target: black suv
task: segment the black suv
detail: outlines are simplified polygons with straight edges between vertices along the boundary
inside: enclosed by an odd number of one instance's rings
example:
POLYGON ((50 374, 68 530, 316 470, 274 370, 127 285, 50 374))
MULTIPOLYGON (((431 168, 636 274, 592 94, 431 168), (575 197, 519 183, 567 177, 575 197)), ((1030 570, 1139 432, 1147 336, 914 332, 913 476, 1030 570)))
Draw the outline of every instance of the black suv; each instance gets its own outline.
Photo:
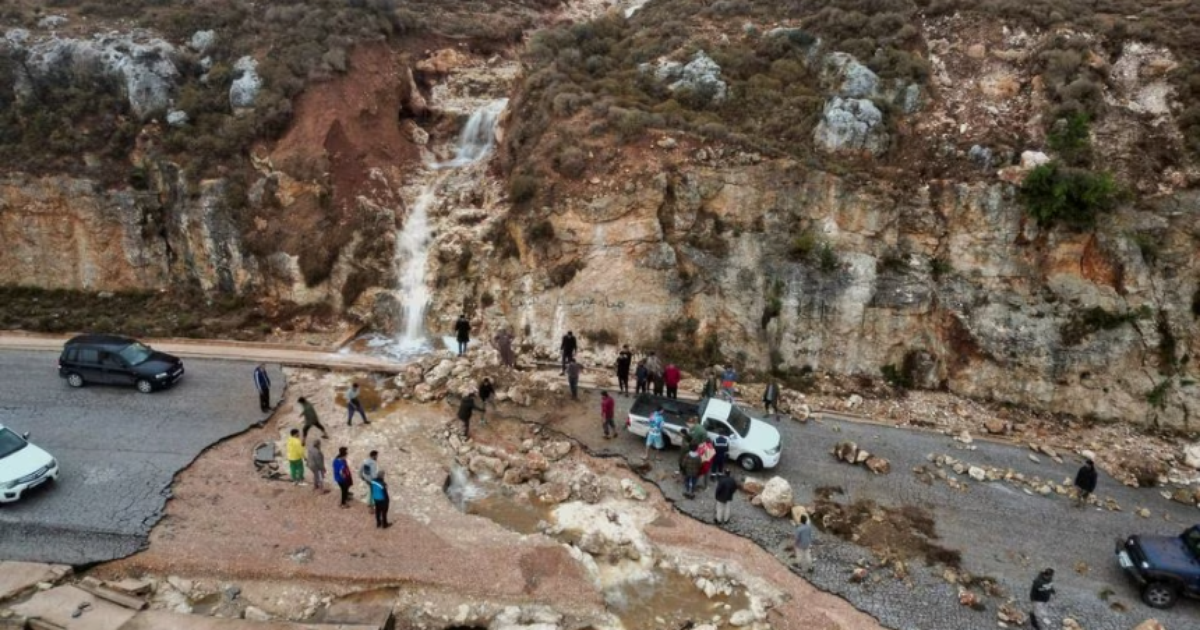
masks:
POLYGON ((184 373, 183 363, 178 357, 152 350, 149 346, 130 338, 107 335, 82 335, 71 339, 66 343, 58 364, 59 376, 66 379, 71 387, 81 387, 87 383, 135 385, 140 392, 147 393, 173 385, 184 373))
POLYGON ((1169 608, 1174 605, 1181 594, 1200 598, 1200 525, 1196 525, 1175 536, 1133 535, 1124 540, 1117 540, 1116 553, 1118 562, 1122 569, 1141 585, 1143 602, 1155 608, 1169 608))

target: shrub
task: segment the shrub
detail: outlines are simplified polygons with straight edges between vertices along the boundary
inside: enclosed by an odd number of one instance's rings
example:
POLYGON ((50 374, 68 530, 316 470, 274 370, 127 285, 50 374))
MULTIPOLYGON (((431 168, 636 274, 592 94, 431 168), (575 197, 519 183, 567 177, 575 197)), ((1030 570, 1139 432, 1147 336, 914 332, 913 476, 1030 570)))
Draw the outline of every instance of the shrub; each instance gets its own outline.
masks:
POLYGON ((1077 345, 1086 337, 1096 332, 1115 329, 1149 314, 1145 307, 1124 313, 1112 313, 1100 307, 1093 307, 1073 312, 1068 320, 1060 327, 1060 336, 1064 344, 1070 346, 1077 345))
POLYGON ((1091 152, 1089 118, 1086 113, 1078 112, 1056 120, 1047 136, 1047 146, 1058 154, 1067 164, 1078 166, 1089 164, 1091 160, 1091 152))
POLYGON ((538 183, 536 178, 530 175, 520 174, 511 177, 509 188, 510 196, 514 203, 523 203, 531 200, 536 196, 538 188, 538 183))
POLYGON ((953 268, 950 262, 946 259, 941 257, 931 259, 930 264, 930 271, 931 275, 935 281, 952 272, 953 268))
POLYGON ((828 273, 840 269, 841 265, 840 258, 829 243, 823 243, 819 251, 818 258, 818 266, 820 270, 828 273))
POLYGON ((561 149, 555 157, 553 165, 556 171, 569 178, 576 179, 583 175, 587 167, 587 155, 585 151, 575 146, 566 146, 561 149))
POLYGON ((1111 175, 1062 166, 1057 161, 1034 168, 1026 177, 1020 189, 1020 197, 1026 207, 1027 212, 1040 223, 1049 226, 1060 223, 1075 229, 1088 229, 1094 226, 1098 215, 1111 211, 1119 202, 1121 193, 1111 175))
POLYGON ((527 234, 527 238, 531 244, 538 245, 545 245, 553 242, 555 235, 555 231, 552 223, 547 219, 543 218, 533 223, 529 228, 527 234))
POLYGON ((1134 232, 1129 234, 1129 238, 1137 247, 1144 262, 1149 265, 1154 265, 1158 260, 1161 250, 1161 241, 1152 234, 1145 232, 1134 232))
POLYGON ((596 330, 584 330, 581 334, 592 346, 602 345, 613 346, 617 345, 619 339, 616 333, 608 329, 600 329, 596 330))

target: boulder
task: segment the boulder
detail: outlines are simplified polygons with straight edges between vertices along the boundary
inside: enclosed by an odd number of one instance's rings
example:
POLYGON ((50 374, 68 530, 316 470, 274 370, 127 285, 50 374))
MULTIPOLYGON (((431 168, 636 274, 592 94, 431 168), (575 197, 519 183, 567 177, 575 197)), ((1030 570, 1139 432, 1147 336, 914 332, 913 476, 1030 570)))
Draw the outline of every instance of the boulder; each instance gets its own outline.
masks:
POLYGON ((758 495, 762 493, 765 487, 764 482, 760 479, 753 477, 746 477, 741 484, 741 489, 745 492, 752 495, 758 495))
POLYGON ((193 33, 189 41, 188 46, 194 51, 199 54, 204 54, 208 52, 216 42, 216 33, 212 30, 201 30, 193 33))
POLYGON ((889 474, 890 472, 890 462, 882 457, 873 456, 864 461, 864 466, 873 473, 878 475, 889 474))
POLYGON ((625 497, 637 501, 645 501, 648 497, 646 490, 638 483, 626 478, 621 480, 620 484, 625 497))
POLYGON ((1151 618, 1144 621, 1135 626, 1133 630, 1166 630, 1165 626, 1156 619, 1151 618))
POLYGON ((801 516, 809 516, 811 522, 811 516, 807 507, 802 505, 796 505, 792 507, 791 514, 792 521, 798 524, 801 516))
POLYGON ((166 116, 166 121, 170 126, 177 127, 186 126, 190 119, 187 113, 182 110, 170 110, 166 116))
POLYGON ((1082 626, 1074 618, 1067 617, 1062 620, 1062 624, 1063 630, 1083 630, 1082 626))
POLYGON ((868 570, 862 567, 856 567, 852 573, 849 579, 850 583, 861 583, 868 577, 868 570))
POLYGON ((718 103, 724 101, 727 95, 728 87, 726 83, 721 77, 721 67, 702 50, 696 52, 686 65, 669 61, 660 62, 655 69, 654 74, 659 81, 668 82, 667 88, 672 92, 686 92, 702 102, 711 102, 718 103))
POLYGON ((1021 626, 1025 624, 1026 620, 1026 615, 1014 602, 1010 601, 999 606, 997 612, 997 617, 998 621, 1011 625, 1021 626))
POLYGON ((811 416, 811 407, 806 403, 802 403, 791 408, 791 416, 793 420, 803 423, 806 423, 811 416))
POLYGON ((974 608, 979 605, 979 600, 978 595, 969 590, 963 589, 959 591, 958 597, 960 605, 974 608))
POLYGON ((992 418, 985 421, 984 426, 986 433, 993 435, 1002 435, 1008 433, 1008 428, 1007 423, 997 418, 992 418))
POLYGON ((1184 464, 1193 469, 1200 470, 1200 442, 1183 447, 1183 460, 1184 464))
POLYGON ((247 606, 243 612, 243 618, 250 621, 259 622, 266 622, 271 621, 272 617, 267 613, 261 609, 254 606, 247 606))
POLYGON ((792 488, 786 479, 777 476, 770 479, 766 484, 761 494, 762 506, 769 515, 776 517, 782 517, 790 514, 795 501, 792 488))
POLYGON ((851 441, 845 441, 836 444, 832 452, 837 459, 848 463, 854 463, 858 451, 858 447, 856 443, 851 441))
POLYGON ((454 48, 444 48, 433 53, 416 64, 416 70, 421 73, 432 77, 445 76, 455 69, 463 65, 469 61, 468 57, 454 48))
POLYGON ((486 475, 492 478, 498 479, 503 477, 508 466, 506 462, 500 458, 483 455, 476 455, 470 459, 468 467, 471 472, 478 475, 486 475))
POLYGON ((571 489, 569 485, 561 482, 542 483, 537 489, 536 493, 539 500, 548 505, 552 505, 564 502, 570 497, 571 489))
POLYGON ((530 451, 524 455, 524 460, 522 465, 534 473, 540 474, 549 469, 549 463, 546 457, 541 452, 535 451, 530 451))
POLYGON ((869 452, 864 449, 860 449, 855 455, 854 459, 852 463, 857 464, 863 464, 872 456, 869 452))
POLYGON ((553 461, 558 461, 570 453, 572 446, 570 442, 564 440, 552 442, 543 448, 543 453, 548 460, 553 461))
POLYGON ((230 106, 234 111, 248 109, 253 107, 262 88, 263 82, 257 71, 258 62, 252 56, 243 56, 236 61, 233 67, 236 78, 232 82, 229 93, 230 106))
POLYGON ((964 429, 961 433, 954 438, 956 442, 957 441, 966 444, 970 444, 973 442, 973 438, 968 430, 964 429))
POLYGON ((748 609, 744 609, 734 612, 730 617, 729 623, 735 627, 741 627, 749 625, 755 622, 757 618, 754 612, 748 609))
POLYGON ((822 80, 836 95, 847 98, 870 99, 877 95, 879 87, 879 77, 867 67, 859 62, 854 56, 843 52, 833 52, 826 56, 822 70, 822 80))
POLYGON ((1192 490, 1185 488, 1176 488, 1171 494, 1171 498, 1173 501, 1187 505, 1195 505, 1195 495, 1192 490))
POLYGON ((985 481, 987 478, 987 474, 985 470, 976 466, 970 466, 966 474, 976 481, 981 482, 985 481))
POLYGON ((877 156, 882 155, 888 148, 890 141, 883 119, 883 113, 868 99, 845 99, 841 97, 834 97, 828 101, 824 107, 822 117, 814 132, 814 141, 818 149, 831 153, 846 153, 858 155, 877 156))

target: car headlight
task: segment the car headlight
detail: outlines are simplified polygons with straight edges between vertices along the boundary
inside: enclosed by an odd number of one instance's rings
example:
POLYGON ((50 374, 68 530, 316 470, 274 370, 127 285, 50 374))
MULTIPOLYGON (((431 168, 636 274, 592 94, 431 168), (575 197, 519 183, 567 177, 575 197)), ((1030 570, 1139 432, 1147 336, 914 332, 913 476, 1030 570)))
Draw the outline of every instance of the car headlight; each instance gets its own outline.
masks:
POLYGON ((168 373, 167 372, 163 372, 155 375, 155 379, 164 379, 168 377, 168 373))
POLYGON ((781 444, 777 444, 777 445, 767 450, 766 453, 769 455, 774 455, 780 452, 781 448, 781 444))
POLYGON ((1147 570, 1151 567, 1150 566, 1148 562, 1144 560, 1141 564, 1141 568, 1147 570))
POLYGON ((57 460, 53 458, 52 459, 50 463, 47 467, 47 470, 52 470, 57 468, 58 464, 57 460))
POLYGON ((4 489, 9 489, 14 488, 17 484, 17 482, 18 481, 15 480, 4 483, 2 487, 4 489))

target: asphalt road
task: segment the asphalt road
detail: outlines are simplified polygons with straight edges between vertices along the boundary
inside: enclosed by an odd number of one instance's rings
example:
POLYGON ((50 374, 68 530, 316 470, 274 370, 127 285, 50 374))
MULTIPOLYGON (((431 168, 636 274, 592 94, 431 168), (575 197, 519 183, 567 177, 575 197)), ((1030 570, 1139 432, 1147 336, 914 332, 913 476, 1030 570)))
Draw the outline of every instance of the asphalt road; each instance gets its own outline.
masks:
MULTIPOLYGON (((31 432, 31 441, 46 450, 60 462, 59 481, 39 487, 15 503, 0 505, 0 559, 51 562, 79 565, 120 558, 141 549, 152 527, 159 520, 175 474, 190 464, 205 448, 264 419, 251 380, 253 363, 185 359, 186 374, 174 388, 144 396, 134 389, 97 385, 72 390, 56 373, 57 353, 29 351, 0 351, 0 422, 18 433, 31 432)), ((272 364, 273 398, 277 400, 286 380, 279 366, 272 364)))
MULTIPOLYGON (((1165 500, 1156 489, 1131 489, 1102 474, 1097 495, 1115 498, 1123 512, 1073 508, 1068 497, 1030 495, 1006 482, 975 483, 964 475, 958 478, 970 484, 966 494, 939 482, 924 484, 912 472, 931 453, 948 454, 972 464, 1009 468, 1059 482, 1073 477, 1081 460, 1065 454, 1061 465, 1042 455, 1037 463, 1029 460, 1029 449, 975 440, 975 451, 940 434, 824 418, 804 424, 785 419, 776 424, 784 443, 783 459, 776 469, 756 474, 764 480, 779 474, 791 482, 797 503, 811 504, 816 487, 839 486, 846 491, 840 502, 869 498, 884 506, 920 505, 934 514, 940 545, 963 552, 963 568, 974 575, 994 578, 1024 611, 1029 609, 1027 589, 1041 567, 1055 567, 1058 594, 1050 607, 1059 620, 1070 615, 1089 630, 1126 630, 1152 616, 1169 628, 1196 627, 1200 622, 1200 602, 1185 599, 1167 612, 1144 606, 1133 583, 1118 570, 1113 551, 1115 539, 1133 533, 1176 535, 1189 525, 1200 522, 1200 510, 1165 500), (847 439, 891 461, 893 472, 882 477, 837 461, 829 454, 834 444, 847 439), (1146 520, 1133 514, 1137 507, 1148 507, 1154 515, 1146 520), (1109 608, 1113 600, 1126 606, 1126 613, 1109 608)), ((910 562, 911 584, 892 579, 889 571, 878 571, 882 579, 853 585, 847 579, 858 561, 872 557, 863 547, 818 533, 815 574, 804 576, 822 589, 838 594, 888 627, 906 630, 955 630, 996 627, 996 608, 1002 601, 986 597, 987 611, 977 612, 958 604, 958 588, 941 578, 942 567, 925 568, 922 562, 910 562)), ((726 528, 751 539, 782 558, 792 535, 788 519, 773 519, 741 497, 734 502, 732 522, 726 528)), ((694 500, 683 499, 676 469, 678 450, 659 455, 658 464, 647 475, 683 512, 711 524, 715 505, 711 488, 694 500)), ((620 455, 635 463, 642 461, 642 440, 627 433, 617 440, 602 440, 598 422, 584 429, 574 426, 568 430, 596 455, 620 455)), ((632 399, 617 397, 617 419, 620 426, 632 399)), ((598 394, 589 391, 583 404, 598 410, 598 394)))

